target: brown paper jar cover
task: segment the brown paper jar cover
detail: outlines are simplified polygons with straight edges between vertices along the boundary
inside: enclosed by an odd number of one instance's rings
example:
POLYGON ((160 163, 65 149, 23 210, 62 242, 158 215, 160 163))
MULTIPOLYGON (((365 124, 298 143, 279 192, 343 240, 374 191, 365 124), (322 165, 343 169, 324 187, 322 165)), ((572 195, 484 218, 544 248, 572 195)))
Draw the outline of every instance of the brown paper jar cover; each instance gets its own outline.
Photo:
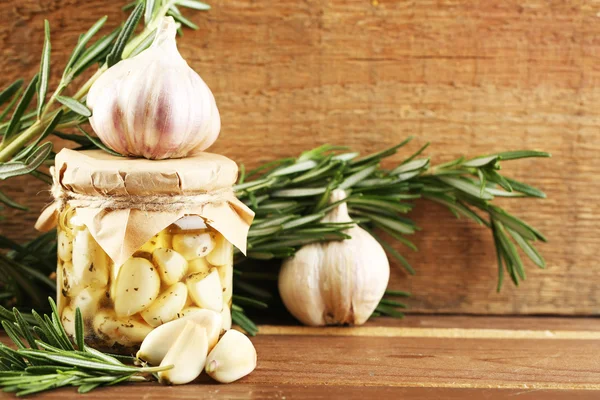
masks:
POLYGON ((210 153, 200 153, 189 158, 161 160, 152 160, 114 156, 100 150, 77 151, 63 148, 56 156, 55 165, 51 170, 54 182, 53 191, 56 201, 42 212, 35 227, 45 232, 55 226, 58 213, 68 204, 77 209, 77 215, 87 227, 94 238, 116 265, 122 264, 139 248, 151 238, 174 222, 187 215, 197 215, 205 219, 206 223, 219 232, 245 254, 247 236, 254 214, 247 206, 236 198, 232 188, 237 179, 238 169, 236 163, 224 156, 210 153))

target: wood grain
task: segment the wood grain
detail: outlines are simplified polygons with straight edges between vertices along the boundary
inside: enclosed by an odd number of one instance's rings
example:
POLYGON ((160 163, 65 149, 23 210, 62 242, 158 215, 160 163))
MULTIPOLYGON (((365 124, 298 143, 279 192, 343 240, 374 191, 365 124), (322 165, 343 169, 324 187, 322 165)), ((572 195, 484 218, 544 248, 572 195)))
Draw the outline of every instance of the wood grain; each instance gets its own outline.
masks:
MULTIPOLYGON (((411 319, 433 326, 426 330, 440 334, 402 337, 403 321, 387 320, 387 327, 377 327, 373 322, 366 327, 349 329, 339 328, 334 332, 293 327, 280 327, 277 335, 261 334, 252 339, 258 354, 258 367, 252 374, 231 385, 218 385, 203 376, 194 384, 177 387, 165 387, 155 384, 121 386, 92 392, 90 399, 120 398, 125 399, 140 398, 143 392, 145 399, 198 398, 254 399, 397 398, 415 399, 422 398, 478 398, 497 399, 514 397, 529 399, 597 399, 600 388, 597 377, 600 372, 600 364, 595 356, 600 342, 597 320, 577 318, 576 323, 582 334, 593 333, 595 338, 574 337, 570 339, 541 339, 521 334, 529 331, 561 333, 573 327, 573 319, 465 317, 425 316, 411 319), (462 334, 450 337, 443 334, 448 328, 461 329, 462 334), (388 330, 388 336, 372 335, 372 327, 388 330), (514 322, 518 322, 530 330, 505 329, 514 322), (485 336, 486 331, 505 332, 502 338, 485 336)), ((69 398, 75 396, 72 388, 39 396, 43 399, 69 398)), ((6 336, 0 336, 0 340, 7 342, 6 336)))
MULTIPOLYGON (((522 161, 506 166, 505 172, 545 190, 550 197, 544 201, 506 201, 501 204, 547 234, 551 244, 540 247, 549 264, 545 271, 528 266, 528 279, 518 290, 507 284, 501 294, 495 294, 496 269, 493 244, 487 231, 467 221, 457 221, 442 207, 421 201, 412 216, 424 229, 414 237, 420 253, 401 249, 419 273, 409 278, 398 268, 394 268, 391 287, 410 290, 416 295, 410 302, 414 313, 541 314, 599 314, 599 265, 594 251, 600 244, 600 206, 596 199, 600 194, 595 162, 600 148, 600 91, 599 4, 578 1, 510 0, 499 2, 446 1, 352 0, 254 2, 246 0, 216 0, 210 13, 192 13, 190 18, 200 26, 199 32, 186 34, 178 43, 183 54, 214 91, 222 116, 223 128, 219 142, 211 149, 251 166, 278 157, 289 156, 324 142, 348 145, 369 152, 398 142, 411 134, 418 139, 392 162, 429 140, 433 143, 428 153, 436 163, 461 155, 522 148, 542 149, 553 153, 553 160, 522 161)), ((105 13, 109 16, 108 28, 116 26, 124 17, 116 2, 60 0, 48 1, 35 0, 7 1, 0 3, 1 85, 19 76, 31 77, 38 66, 44 17, 50 20, 53 31, 53 76, 56 80, 79 34, 105 13)), ((5 212, 0 231, 16 239, 32 237, 35 214, 48 199, 43 183, 18 179, 1 183, 0 189, 32 207, 32 212, 5 212)))

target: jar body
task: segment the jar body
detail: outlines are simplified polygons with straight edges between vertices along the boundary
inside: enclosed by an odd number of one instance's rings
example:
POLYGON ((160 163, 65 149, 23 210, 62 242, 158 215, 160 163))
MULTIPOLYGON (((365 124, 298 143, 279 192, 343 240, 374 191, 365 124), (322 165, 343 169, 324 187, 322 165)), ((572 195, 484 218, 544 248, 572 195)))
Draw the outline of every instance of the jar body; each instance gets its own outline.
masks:
POLYGON ((143 245, 123 265, 116 265, 94 239, 85 225, 81 224, 74 209, 68 208, 60 213, 58 227, 57 303, 61 321, 68 335, 74 336, 75 309, 79 308, 84 321, 86 343, 96 348, 124 354, 129 354, 136 349, 151 330, 196 308, 208 309, 224 314, 223 321, 230 321, 230 311, 232 295, 233 247, 219 232, 205 225, 200 217, 185 217, 164 229, 143 245))

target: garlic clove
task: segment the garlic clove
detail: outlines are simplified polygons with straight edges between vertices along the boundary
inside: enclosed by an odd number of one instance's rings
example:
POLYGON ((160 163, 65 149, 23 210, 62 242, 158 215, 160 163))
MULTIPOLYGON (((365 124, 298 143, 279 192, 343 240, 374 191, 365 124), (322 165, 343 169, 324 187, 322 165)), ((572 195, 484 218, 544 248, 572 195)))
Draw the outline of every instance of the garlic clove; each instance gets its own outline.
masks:
POLYGON ((157 298, 160 288, 160 278, 153 264, 144 258, 133 257, 126 261, 120 269, 116 282, 114 282, 114 308, 118 316, 130 316, 139 312, 147 308, 157 298))
POLYGON ((155 327, 163 324, 177 318, 178 314, 184 308, 187 298, 187 288, 185 284, 181 282, 177 282, 158 295, 158 297, 148 308, 141 312, 142 318, 151 326, 155 327))
POLYGON ((131 346, 136 345, 142 342, 146 336, 152 332, 152 328, 142 320, 134 317, 119 318, 112 310, 101 310, 94 317, 92 325, 97 336, 103 338, 103 341, 110 345, 114 343, 118 343, 125 346, 131 346))
POLYGON ((152 254, 156 249, 161 248, 171 248, 171 237, 167 232, 163 230, 154 236, 145 243, 138 251, 144 253, 148 253, 152 254))
POLYGON ((186 323, 190 321, 206 329, 208 348, 212 349, 217 342, 220 332, 221 319, 219 314, 213 311, 196 308, 188 308, 183 310, 179 314, 181 317, 161 325, 150 332, 142 343, 136 357, 154 365, 159 365, 165 356, 177 337, 184 327, 186 323))
POLYGON ((209 232, 204 232, 200 233, 195 233, 175 234, 173 237, 173 249, 182 255, 185 259, 189 260, 204 257, 212 251, 215 246, 215 241, 212 234, 209 232))
POLYGON ((192 299, 197 306, 215 311, 220 313, 223 306, 223 289, 221 285, 219 275, 217 270, 213 268, 210 273, 206 275, 199 273, 190 275, 186 281, 189 293, 192 299))
POLYGON ((72 262, 62 262, 62 271, 61 275, 63 284, 62 287, 63 293, 68 297, 73 297, 77 295, 85 287, 81 281, 81 279, 77 280, 74 277, 74 268, 72 262))
POLYGON ((257 362, 257 353, 251 341, 245 335, 238 331, 234 330, 228 330, 209 354, 206 360, 205 370, 210 377, 221 383, 229 383, 237 380, 249 374, 256 368, 257 362))
POLYGON ((183 217, 173 223, 176 225, 182 230, 186 231, 195 230, 201 230, 208 229, 204 219, 197 215, 189 215, 183 217))
POLYGON ((106 290, 102 288, 95 288, 89 287, 84 289, 75 296, 72 300, 70 306, 73 309, 79 308, 83 317, 86 318, 92 318, 97 312, 103 299, 105 298, 106 294, 106 290))
POLYGON ((233 246, 224 236, 219 234, 215 240, 215 244, 214 248, 206 257, 209 263, 215 266, 224 266, 233 264, 233 246))
POLYGON ((61 316, 61 323, 66 333, 70 336, 75 337, 75 311, 71 306, 66 306, 63 310, 61 316))
POLYGON ((164 283, 168 285, 172 285, 180 281, 188 271, 188 262, 182 255, 172 249, 164 248, 157 248, 152 254, 152 261, 157 267, 159 273, 164 283))
POLYGON ((223 289, 223 302, 228 305, 232 298, 233 278, 233 267, 230 263, 229 265, 223 265, 216 268, 219 274, 219 278, 223 289))
POLYGON ((189 307, 182 310, 180 314, 182 320, 194 322, 206 329, 206 331, 209 349, 210 351, 216 344, 220 335, 223 322, 223 318, 222 315, 214 311, 193 307, 189 307))
POLYGON ((158 373, 159 381, 164 384, 185 384, 191 382, 199 376, 204 366, 208 351, 208 341, 206 335, 206 330, 193 322, 187 321, 182 331, 168 351, 161 363, 160 366, 174 365, 172 369, 164 371, 158 373))
POLYGON ((109 260, 106 254, 97 244, 87 229, 83 230, 77 231, 73 241, 72 265, 73 265, 72 273, 69 277, 72 286, 82 285, 84 286, 105 287, 108 283, 108 270, 109 260))
POLYGON ((66 261, 71 261, 72 257, 73 249, 73 239, 69 237, 65 231, 59 231, 57 238, 57 250, 58 256, 61 260, 66 261))
POLYGON ((222 321, 221 330, 224 331, 231 329, 232 323, 231 310, 228 304, 225 304, 221 313, 222 321))
POLYGON ((201 258, 197 258, 188 262, 188 273, 192 274, 195 273, 202 273, 207 274, 212 267, 208 262, 205 257, 201 258))

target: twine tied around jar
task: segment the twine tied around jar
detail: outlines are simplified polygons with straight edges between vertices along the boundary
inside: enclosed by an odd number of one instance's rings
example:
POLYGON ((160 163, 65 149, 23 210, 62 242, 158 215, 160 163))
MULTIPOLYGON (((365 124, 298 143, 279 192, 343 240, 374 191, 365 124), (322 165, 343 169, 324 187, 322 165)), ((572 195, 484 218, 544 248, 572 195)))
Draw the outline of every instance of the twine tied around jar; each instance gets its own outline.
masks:
POLYGON ((113 210, 132 209, 146 211, 178 211, 193 206, 199 206, 209 204, 220 204, 236 197, 235 196, 232 188, 225 188, 203 193, 184 195, 161 194, 143 195, 108 195, 99 193, 93 195, 77 193, 67 189, 55 181, 51 191, 53 196, 58 210, 62 210, 67 204, 76 208, 82 207, 113 210))

